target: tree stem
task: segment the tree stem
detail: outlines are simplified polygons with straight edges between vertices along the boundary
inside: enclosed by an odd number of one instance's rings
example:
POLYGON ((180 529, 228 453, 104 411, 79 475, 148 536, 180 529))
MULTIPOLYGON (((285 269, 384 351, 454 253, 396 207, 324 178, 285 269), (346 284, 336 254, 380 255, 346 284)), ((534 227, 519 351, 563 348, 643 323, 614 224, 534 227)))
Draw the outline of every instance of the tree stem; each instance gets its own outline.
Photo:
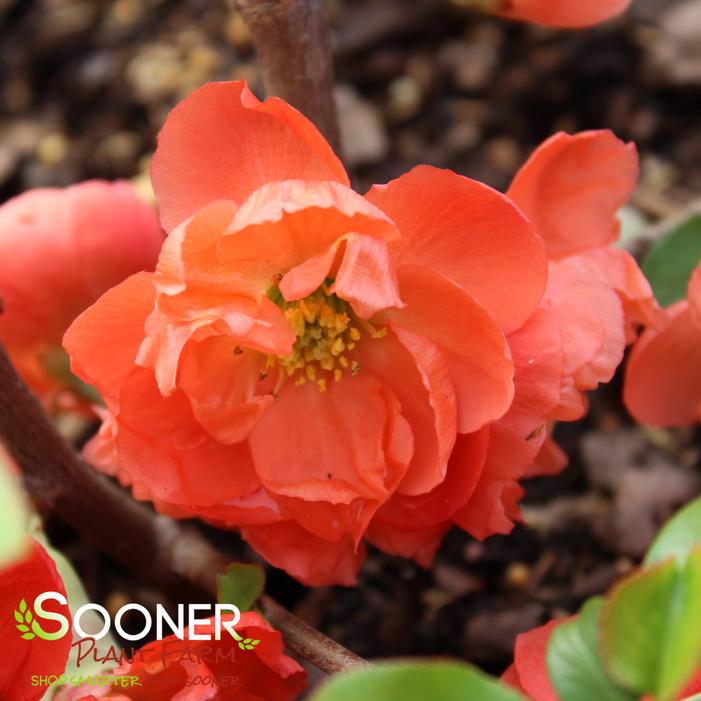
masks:
POLYGON ((339 148, 339 136, 333 92, 333 62, 329 30, 326 19, 323 0, 234 0, 234 4, 250 29, 255 45, 266 94, 279 96, 298 109, 316 125, 337 152, 339 148))
MULTIPOLYGON (((114 483, 86 465, 59 434, 40 404, 17 374, 4 349, 0 345, 0 439, 21 470, 27 490, 40 511, 54 513, 88 540, 140 577, 172 591, 178 591, 178 582, 216 597, 216 575, 226 569, 227 560, 193 528, 181 525, 166 517, 157 514, 134 500, 114 483)), ((282 632, 289 648, 324 672, 332 673, 364 664, 364 660, 309 626, 269 597, 265 595, 260 602, 270 623, 282 632)))

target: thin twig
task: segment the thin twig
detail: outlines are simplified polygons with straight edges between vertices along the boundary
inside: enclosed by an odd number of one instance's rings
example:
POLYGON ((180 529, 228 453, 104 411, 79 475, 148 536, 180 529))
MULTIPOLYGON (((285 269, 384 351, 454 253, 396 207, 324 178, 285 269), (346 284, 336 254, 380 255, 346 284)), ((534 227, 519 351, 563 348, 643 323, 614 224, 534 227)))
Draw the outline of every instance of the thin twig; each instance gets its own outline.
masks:
POLYGON ((281 97, 305 114, 317 126, 337 152, 339 148, 339 136, 333 92, 333 63, 330 36, 326 19, 323 0, 234 0, 234 4, 243 17, 250 30, 255 45, 266 94, 281 97))
MULTIPOLYGON (((226 568, 227 560, 194 529, 157 514, 134 500, 114 483, 98 474, 82 461, 56 430, 40 404, 17 374, 2 346, 0 346, 0 439, 20 468, 28 492, 41 511, 54 513, 90 541, 140 577, 174 591, 173 580, 179 580, 216 598, 216 576, 226 568)), ((262 607, 271 624, 282 632, 289 648, 324 672, 333 673, 364 664, 364 660, 309 626, 266 595, 261 600, 262 607)))

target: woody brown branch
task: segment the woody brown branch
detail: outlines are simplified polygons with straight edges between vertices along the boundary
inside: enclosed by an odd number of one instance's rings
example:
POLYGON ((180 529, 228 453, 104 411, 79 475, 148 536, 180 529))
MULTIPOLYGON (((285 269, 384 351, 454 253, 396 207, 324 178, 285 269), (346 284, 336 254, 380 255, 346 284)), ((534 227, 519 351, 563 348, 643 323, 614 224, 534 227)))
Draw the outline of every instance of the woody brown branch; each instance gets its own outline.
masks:
MULTIPOLYGON (((216 598, 216 576, 227 567, 227 560, 194 529, 157 514, 134 500, 113 482, 97 473, 80 459, 73 449, 60 435, 38 401, 17 374, 4 349, 0 345, 0 439, 21 470, 27 491, 41 512, 55 514, 79 532, 84 539, 94 544, 136 575, 159 586, 178 591, 178 581, 216 598)), ((269 622, 282 632, 289 648, 324 672, 333 673, 364 664, 364 660, 309 626, 266 595, 259 601, 269 622)))
POLYGON ((333 91, 333 63, 330 36, 327 24, 323 0, 234 0, 234 5, 241 14, 250 30, 255 46, 263 82, 267 95, 275 95, 290 103, 313 121, 338 153, 339 137, 333 91))

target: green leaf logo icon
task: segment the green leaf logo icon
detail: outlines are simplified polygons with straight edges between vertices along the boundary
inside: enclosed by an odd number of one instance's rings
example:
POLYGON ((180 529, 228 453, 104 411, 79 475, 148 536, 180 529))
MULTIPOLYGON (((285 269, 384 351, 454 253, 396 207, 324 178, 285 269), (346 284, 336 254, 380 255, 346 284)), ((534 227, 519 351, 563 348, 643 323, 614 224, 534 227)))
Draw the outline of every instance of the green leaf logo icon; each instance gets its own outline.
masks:
POLYGON ((260 642, 260 640, 254 640, 250 638, 246 638, 238 643, 240 649, 245 650, 253 650, 260 642))
POLYGON ((26 600, 22 599, 17 610, 14 611, 14 616, 16 623, 16 627, 20 633, 22 638, 26 640, 31 640, 35 638, 35 633, 29 628, 32 622, 34 617, 31 609, 27 605, 26 600))
POLYGON ((243 638, 234 631, 233 630, 232 634, 234 638, 238 643, 239 648, 244 651, 248 650, 252 650, 262 641, 249 638, 243 638))

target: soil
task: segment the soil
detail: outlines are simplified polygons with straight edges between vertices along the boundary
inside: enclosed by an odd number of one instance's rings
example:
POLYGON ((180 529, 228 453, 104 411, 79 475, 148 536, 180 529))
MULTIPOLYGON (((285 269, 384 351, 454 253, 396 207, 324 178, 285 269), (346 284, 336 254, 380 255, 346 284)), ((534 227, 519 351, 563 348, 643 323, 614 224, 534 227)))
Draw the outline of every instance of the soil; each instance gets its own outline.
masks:
MULTIPOLYGON (((333 22, 345 156, 358 189, 390 179, 422 162, 450 168, 503 189, 531 150, 552 132, 606 127, 639 145, 643 165, 640 187, 625 218, 632 235, 645 223, 675 213, 701 192, 701 0, 638 0, 626 17, 589 31, 565 32, 503 22, 466 11, 458 0, 332 0, 328 5, 333 22)), ((509 663, 515 635, 548 619, 575 611, 587 597, 603 592, 638 561, 662 521, 701 490, 698 431, 647 430, 633 425, 620 404, 620 377, 591 396, 591 413, 583 422, 558 426, 556 436, 572 459, 562 475, 528 482, 523 512, 528 524, 481 544, 455 529, 446 539, 431 570, 371 550, 358 588, 305 589, 278 570, 269 571, 269 592, 326 633, 363 656, 450 655, 469 660, 497 674, 509 663)), ((0 0, 0 199, 31 187, 66 184, 92 177, 133 179, 145 187, 149 155, 167 111, 183 96, 207 80, 245 77, 261 93, 252 45, 244 24, 226 4, 199 0, 0 0)), ((49 521, 49 534, 77 564, 92 598, 116 609, 121 601, 161 602, 160 592, 139 583, 55 519, 49 521)), ((235 558, 254 558, 236 535, 203 528, 210 537, 235 558)))

